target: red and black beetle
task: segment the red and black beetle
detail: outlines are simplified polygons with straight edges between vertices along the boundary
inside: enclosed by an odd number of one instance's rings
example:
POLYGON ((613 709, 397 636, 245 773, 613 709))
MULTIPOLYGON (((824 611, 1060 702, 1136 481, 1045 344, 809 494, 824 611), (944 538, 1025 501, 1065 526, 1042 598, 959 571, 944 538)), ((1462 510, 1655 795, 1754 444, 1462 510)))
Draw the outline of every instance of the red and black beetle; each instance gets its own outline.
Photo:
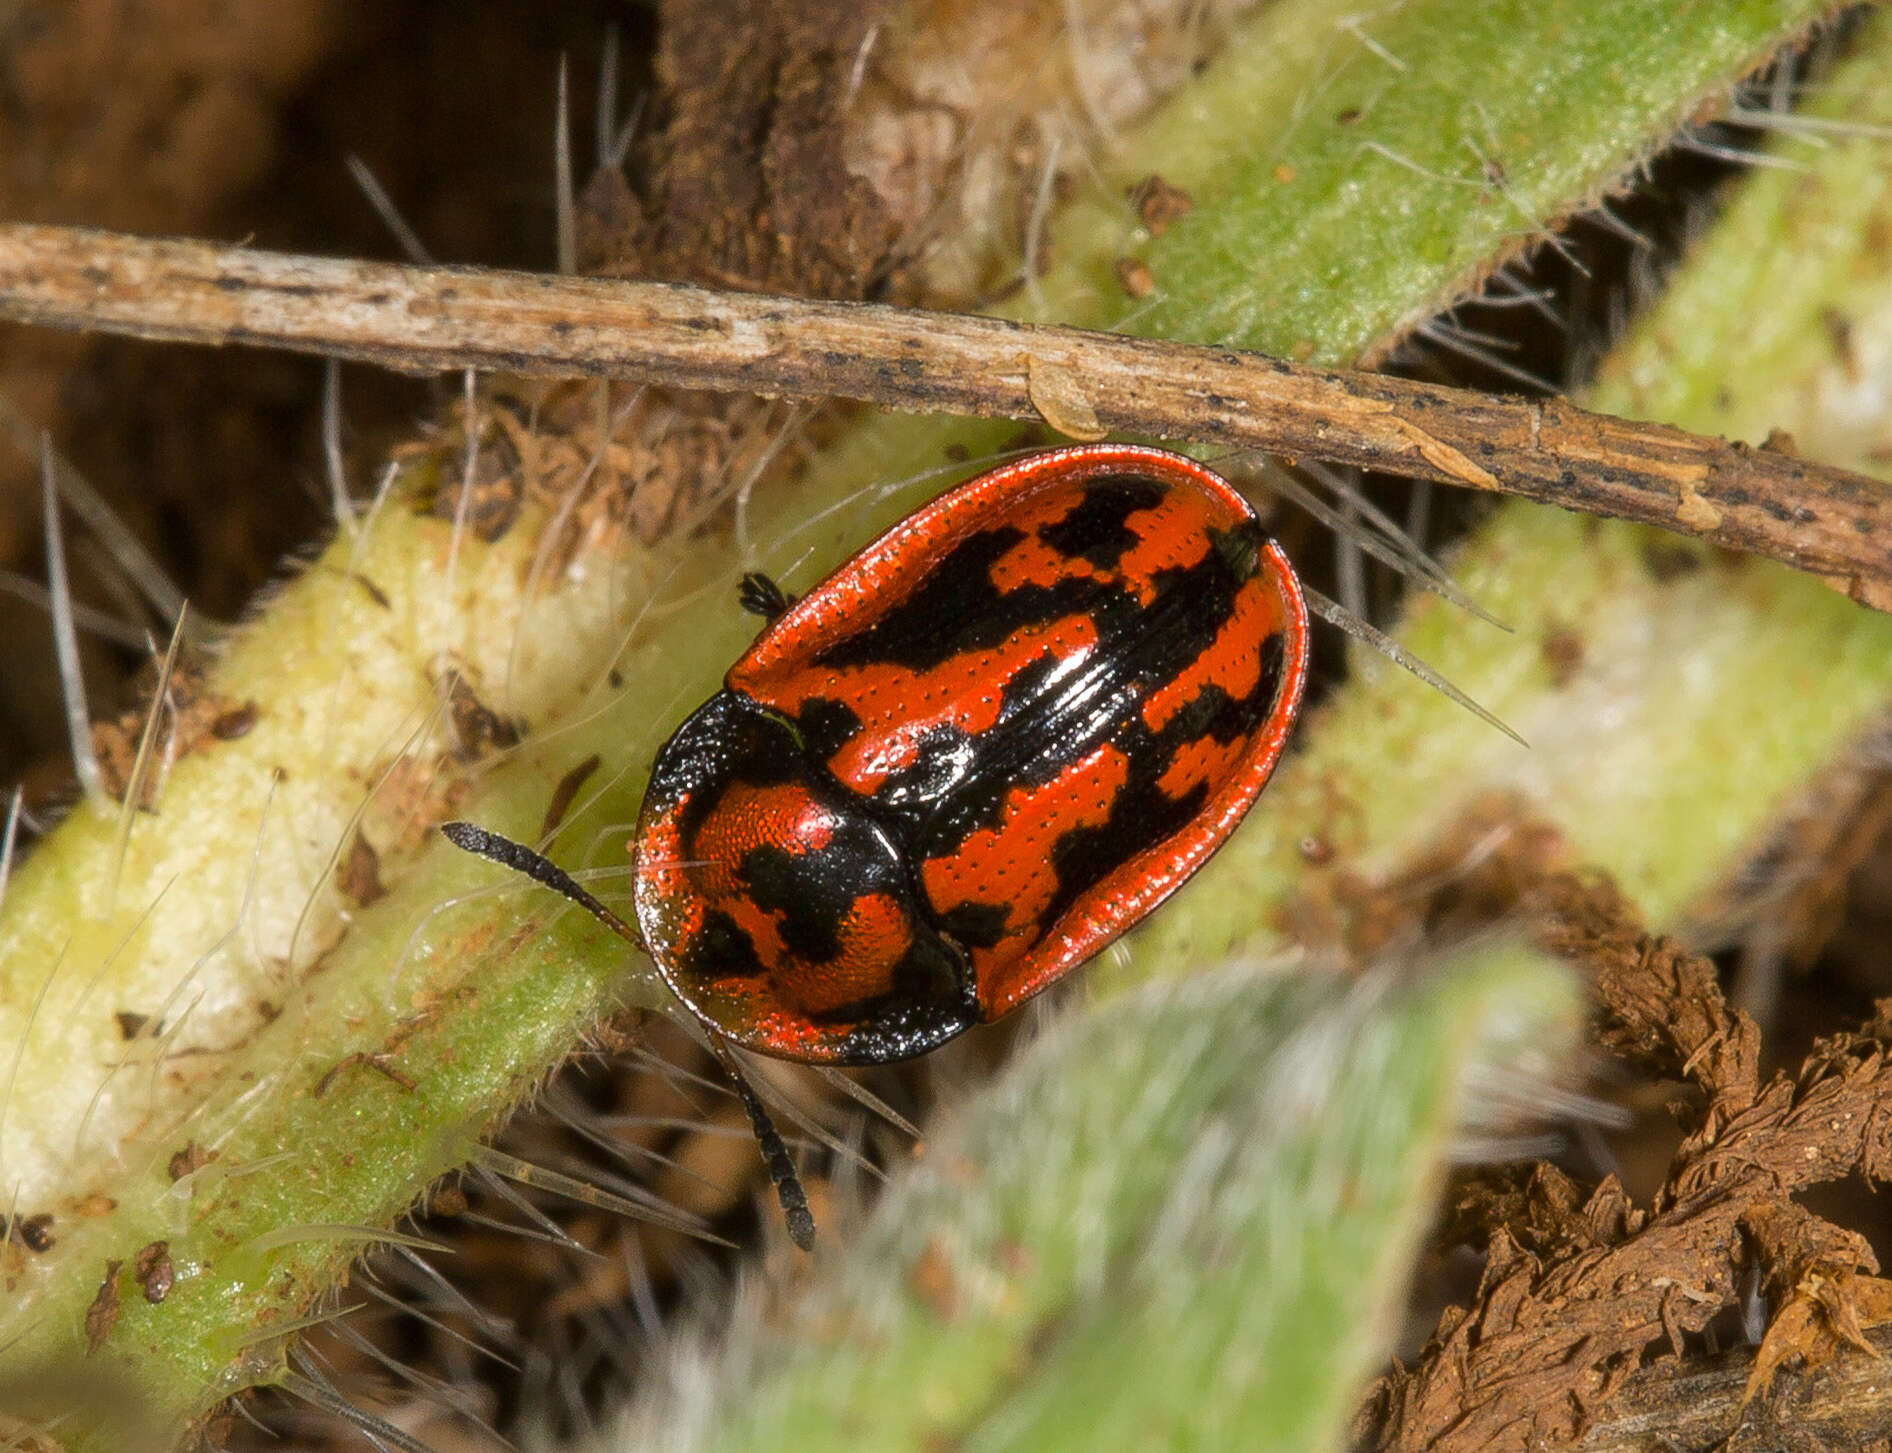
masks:
MULTIPOLYGON (((668 985, 718 1039, 781 1058, 844 1065, 880 1064, 925 1053, 971 1026, 1000 1017, 1106 946, 1180 887, 1228 837, 1268 781, 1299 708, 1307 671, 1307 610, 1295 572, 1242 496, 1206 466, 1163 450, 1124 444, 1055 448, 984 473, 909 515, 794 604, 762 576, 746 578, 741 599, 770 624, 658 753, 631 849, 637 929, 623 923, 543 857, 463 822, 445 825, 454 842, 556 886, 648 950, 668 985)), ((759 1104, 737 1077, 799 1242, 813 1232, 786 1154, 759 1104)))

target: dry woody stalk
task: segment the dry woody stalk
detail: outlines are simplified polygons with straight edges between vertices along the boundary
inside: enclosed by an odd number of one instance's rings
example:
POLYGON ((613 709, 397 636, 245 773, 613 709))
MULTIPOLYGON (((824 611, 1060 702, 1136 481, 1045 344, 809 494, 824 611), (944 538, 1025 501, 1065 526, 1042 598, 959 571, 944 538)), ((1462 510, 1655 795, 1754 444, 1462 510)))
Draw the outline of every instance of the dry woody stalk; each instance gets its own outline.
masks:
POLYGON ((525 374, 655 380, 678 386, 807 399, 848 398, 896 409, 1046 421, 1046 379, 1058 379, 1056 414, 1092 430, 1253 449, 1487 490, 1659 527, 1807 570, 1869 606, 1892 608, 1892 497, 1878 480, 1797 458, 1786 448, 1752 447, 1585 411, 1562 400, 1520 400, 1366 373, 1313 368, 1242 351, 889 306, 713 291, 686 285, 320 259, 82 229, 19 225, 0 227, 0 319, 201 344, 262 344, 415 371, 478 369, 525 374))

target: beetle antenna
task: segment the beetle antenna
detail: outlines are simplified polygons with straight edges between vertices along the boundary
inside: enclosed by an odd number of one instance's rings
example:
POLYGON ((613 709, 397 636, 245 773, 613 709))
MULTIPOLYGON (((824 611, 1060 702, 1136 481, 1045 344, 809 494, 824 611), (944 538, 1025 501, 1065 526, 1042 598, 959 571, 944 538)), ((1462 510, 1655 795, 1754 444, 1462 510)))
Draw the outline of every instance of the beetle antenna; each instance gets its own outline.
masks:
POLYGON ((639 932, 576 882, 567 872, 549 859, 522 844, 465 821, 451 821, 441 825, 441 832, 459 848, 523 874, 578 904, 613 932, 643 952, 646 946, 639 932))
POLYGON ((783 1213, 791 1240, 804 1252, 812 1250, 816 1227, 805 1193, 785 1144, 767 1111, 744 1075, 724 1038, 712 1027, 708 1025, 710 1047, 733 1084, 751 1120, 752 1128, 783 1213))

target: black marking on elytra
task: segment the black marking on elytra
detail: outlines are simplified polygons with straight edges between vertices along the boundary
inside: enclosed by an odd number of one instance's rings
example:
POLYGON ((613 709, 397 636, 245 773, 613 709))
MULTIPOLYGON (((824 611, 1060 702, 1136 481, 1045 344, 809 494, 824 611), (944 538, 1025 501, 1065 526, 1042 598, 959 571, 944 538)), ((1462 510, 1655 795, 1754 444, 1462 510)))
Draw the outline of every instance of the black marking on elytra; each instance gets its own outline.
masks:
POLYGON ((861 731, 862 723, 857 713, 844 703, 826 698, 816 697, 805 700, 796 711, 795 720, 805 742, 808 755, 813 759, 828 762, 861 731))
POLYGON ((891 774, 876 788, 872 800, 880 807, 902 815, 919 810, 949 794, 978 760, 979 743, 956 724, 945 722, 928 727, 914 739, 915 762, 891 774))
POLYGON ((973 832, 998 826, 1009 793, 1049 783, 1105 742, 1115 745, 1130 761, 1133 779, 1124 790, 1135 792, 1135 777, 1161 778, 1182 746, 1205 733, 1226 742, 1255 729, 1273 707, 1279 663, 1241 703, 1214 687, 1154 736, 1141 724, 1141 706, 1148 696, 1213 647, 1244 586, 1220 548, 1191 565, 1159 572, 1152 580, 1152 601, 1144 607, 1127 591, 1109 590, 1090 614, 1098 636, 1095 648, 1075 667, 1045 654, 1017 670, 1005 684, 997 723, 972 740, 973 757, 953 762, 951 772, 925 757, 886 784, 873 800, 907 819, 912 847, 920 860, 954 855, 973 832), (935 779, 948 782, 948 790, 929 800, 912 790, 914 783, 935 779))
POLYGON ((1200 811, 1212 787, 1204 782, 1173 798, 1158 786, 1184 748, 1203 739, 1226 745, 1259 734, 1275 709, 1285 665, 1286 635, 1277 631, 1263 641, 1255 686, 1238 698, 1211 681, 1152 733, 1140 712, 1151 691, 1170 681, 1214 644, 1243 586, 1220 549, 1195 565, 1158 576, 1151 605, 1100 634, 1099 646, 1085 664, 1061 676, 1034 666, 1013 676, 999 724, 976 739, 978 761, 951 791, 913 821, 913 849, 921 860, 954 855, 975 830, 997 826, 1012 788, 1049 782, 1104 742, 1118 749, 1127 764, 1127 778, 1113 795, 1105 820, 1070 829, 1047 849, 1058 885, 1036 922, 1042 932, 1115 868, 1184 830, 1200 811))
POLYGON ((928 670, 965 651, 995 647, 1025 625, 1051 616, 1044 590, 1000 592, 991 579, 991 568, 1026 536, 1015 526, 1000 526, 972 534, 960 542, 929 570, 915 591, 857 631, 819 650, 814 663, 836 668, 890 664, 917 670, 928 670))
MULTIPOLYGON (((832 1062, 843 1065, 874 1065, 909 1059, 933 1050, 981 1021, 975 981, 969 965, 954 955, 953 982, 921 966, 917 973, 926 986, 915 993, 915 971, 904 964, 895 972, 893 992, 841 1008, 813 1018, 838 1033, 838 1042, 831 1046, 832 1062)), ((950 947, 930 939, 933 946, 950 954, 950 947)))
POLYGON ((1118 741, 1129 763, 1129 778, 1114 796, 1105 823, 1071 829, 1053 845, 1050 857, 1059 884, 1038 919, 1042 929, 1054 924, 1073 903, 1117 867, 1185 829, 1200 811, 1210 792, 1208 783, 1197 783, 1180 797, 1170 797, 1158 784, 1185 745, 1207 738, 1223 745, 1259 733, 1275 709, 1285 660, 1285 636, 1277 632, 1265 641, 1256 686, 1241 698, 1232 697, 1221 686, 1207 685, 1154 734, 1139 719, 1128 726, 1118 741))
MULTIPOLYGON (((1257 685, 1248 700, 1265 702, 1264 718, 1273 712, 1275 702, 1279 695, 1284 668, 1287 645, 1286 631, 1276 631, 1265 640, 1261 649, 1261 665, 1257 685)), ((1228 737, 1218 737, 1217 741, 1227 741, 1228 737)))
POLYGON ((722 910, 712 909, 707 911, 701 928, 684 947, 682 967, 686 973, 703 978, 756 978, 768 974, 768 967, 760 960, 749 934, 722 910))
POLYGON ((1212 683, 1205 686, 1166 722, 1162 735, 1184 742, 1208 736, 1222 743, 1234 739, 1237 714, 1232 708, 1233 700, 1223 688, 1212 683))
MULTIPOLYGON (((1112 614, 1128 619, 1138 614, 1133 599, 1120 584, 1072 575, 1048 585, 1028 584, 1001 591, 992 579, 992 567, 1027 537, 1016 525, 1000 525, 968 535, 936 562, 911 595, 883 612, 863 628, 816 652, 815 664, 836 668, 890 664, 924 672, 967 652, 989 650, 1027 627, 1088 613, 1106 628, 1112 614)), ((1083 501, 1061 522, 1040 528, 1040 537, 1076 559, 1080 556, 1101 567, 1116 564, 1135 537, 1124 525, 1128 516, 1161 500, 1165 489, 1158 481, 1127 474, 1095 480, 1086 487, 1083 501)))
POLYGON ((1052 847, 1050 857, 1058 885, 1038 919, 1041 929, 1056 923, 1071 904, 1119 866, 1181 831, 1191 822, 1208 796, 1208 785, 1200 783, 1179 798, 1167 797, 1139 772, 1113 798, 1105 822, 1067 830, 1052 847))
POLYGON ((1060 663, 1048 653, 1022 665, 1001 687, 999 712, 993 725, 973 737, 949 723, 928 730, 916 740, 916 761, 885 779, 872 796, 875 806, 905 822, 912 847, 921 860, 949 852, 975 830, 997 826, 1004 797, 1016 787, 1032 788, 1051 782, 1070 765, 1073 741, 1095 741, 1095 724, 1071 720, 1088 705, 1093 714, 1115 710, 1107 701, 1100 709, 1087 689, 1101 673, 1072 672, 1077 691, 1060 693, 1047 688, 1060 663))
POLYGON ((1210 530, 1212 548, 1226 563, 1239 581, 1247 581, 1260 573, 1260 556, 1268 538, 1258 519, 1242 520, 1230 530, 1210 530))
POLYGON ((1032 789, 1052 782, 1109 731, 1110 717, 1129 706, 1124 682, 1110 682, 1107 671, 1078 669, 1056 687, 1048 686, 1061 664, 1048 653, 1026 664, 1004 684, 997 722, 977 736, 964 739, 972 751, 947 761, 930 760, 924 752, 914 766, 885 783, 873 801, 900 812, 914 824, 914 850, 921 860, 952 854, 973 832, 998 826, 1005 798, 1015 789, 1032 789), (935 776, 945 789, 925 798, 908 788, 935 776))
POLYGON ((1038 528, 1037 538, 1067 558, 1082 559, 1098 570, 1115 570, 1124 554, 1143 538, 1125 524, 1131 514, 1155 508, 1169 493, 1159 481, 1140 475, 1111 475, 1094 480, 1083 488, 1081 501, 1061 520, 1038 528))
POLYGON ((859 800, 836 786, 836 792, 850 800, 837 803, 843 813, 827 843, 817 851, 794 852, 772 844, 759 846, 745 853, 739 869, 747 895, 760 909, 777 915, 777 929, 785 945, 793 954, 815 964, 831 961, 841 952, 840 925, 858 897, 884 895, 895 900, 910 917, 913 912, 910 883, 900 848, 860 809, 859 800))
POLYGON ((1004 937, 1012 906, 1007 904, 967 903, 933 916, 941 933, 970 948, 991 948, 1004 937))

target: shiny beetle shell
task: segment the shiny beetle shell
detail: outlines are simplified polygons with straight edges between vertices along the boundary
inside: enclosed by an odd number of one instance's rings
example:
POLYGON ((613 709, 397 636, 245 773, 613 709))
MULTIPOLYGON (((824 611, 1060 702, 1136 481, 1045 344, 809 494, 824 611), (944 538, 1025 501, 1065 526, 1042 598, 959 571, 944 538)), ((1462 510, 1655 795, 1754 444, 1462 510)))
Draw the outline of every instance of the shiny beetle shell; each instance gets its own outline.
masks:
POLYGON ((658 754, 632 848, 637 924, 669 986, 712 1027, 744 1047, 786 1058, 842 1064, 880 1063, 924 1053, 976 1023, 997 1019, 1103 948, 1173 893, 1227 838, 1267 783, 1298 710, 1306 677, 1307 611, 1295 573, 1245 500, 1212 470, 1159 449, 1105 444, 1050 450, 982 474, 921 508, 864 549, 771 624, 658 754))

